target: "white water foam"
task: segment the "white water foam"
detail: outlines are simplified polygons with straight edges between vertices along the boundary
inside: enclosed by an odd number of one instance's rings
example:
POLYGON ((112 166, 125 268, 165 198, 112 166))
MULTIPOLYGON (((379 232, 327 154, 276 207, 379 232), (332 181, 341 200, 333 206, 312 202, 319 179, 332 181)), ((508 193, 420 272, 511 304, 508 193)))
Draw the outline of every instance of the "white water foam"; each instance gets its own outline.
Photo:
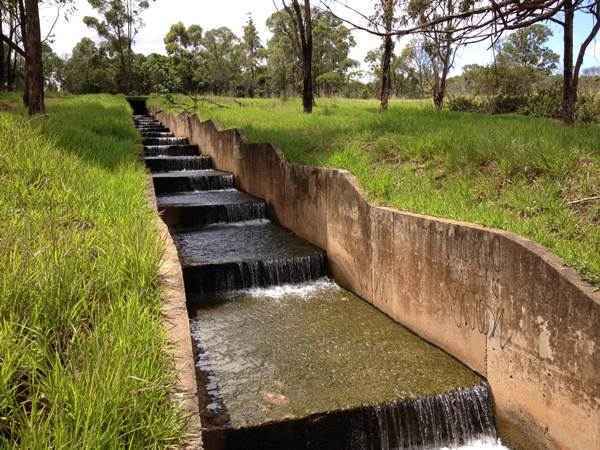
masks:
POLYGON ((252 288, 240 291, 238 291, 256 298, 280 299, 289 296, 294 296, 306 299, 321 291, 328 290, 337 290, 341 289, 337 284, 328 278, 325 277, 317 280, 298 284, 288 284, 272 286, 264 288, 252 288))
POLYGON ((443 447, 434 450, 509 450, 507 446, 506 448, 500 441, 495 439, 490 438, 488 439, 479 439, 459 447, 443 447))

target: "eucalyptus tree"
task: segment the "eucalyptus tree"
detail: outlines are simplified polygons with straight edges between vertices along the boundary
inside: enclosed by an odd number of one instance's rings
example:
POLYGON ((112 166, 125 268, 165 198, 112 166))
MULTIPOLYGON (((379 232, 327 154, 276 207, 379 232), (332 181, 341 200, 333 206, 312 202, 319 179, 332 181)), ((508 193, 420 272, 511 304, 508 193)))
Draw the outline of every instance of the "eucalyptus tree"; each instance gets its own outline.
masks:
POLYGON ((312 113, 314 102, 313 56, 313 24, 310 0, 304 0, 302 6, 298 0, 291 0, 291 6, 288 5, 285 0, 282 0, 283 7, 292 20, 293 29, 296 36, 295 40, 299 45, 302 65, 303 83, 302 95, 303 101, 303 108, 305 113, 312 113))
POLYGON ((122 93, 129 93, 134 55, 133 50, 133 45, 136 35, 143 26, 142 14, 150 7, 150 1, 146 0, 88 0, 89 4, 101 15, 101 19, 87 15, 83 20, 86 25, 96 31, 98 35, 108 43, 111 50, 117 57, 119 70, 117 82, 122 93))
POLYGON ((203 80, 199 79, 203 47, 203 29, 198 25, 191 25, 186 28, 182 21, 172 25, 164 40, 166 50, 171 60, 175 72, 182 85, 182 90, 189 93, 196 92, 203 84, 203 80))
POLYGON ((246 23, 243 28, 242 47, 242 63, 244 79, 245 89, 247 93, 250 97, 254 97, 256 92, 258 82, 257 79, 264 53, 262 44, 258 32, 251 15, 249 15, 246 23))
POLYGON ((240 39, 227 27, 221 27, 206 31, 203 40, 202 63, 200 67, 201 75, 206 82, 209 89, 214 95, 221 94, 234 93, 241 82, 242 50, 240 39))

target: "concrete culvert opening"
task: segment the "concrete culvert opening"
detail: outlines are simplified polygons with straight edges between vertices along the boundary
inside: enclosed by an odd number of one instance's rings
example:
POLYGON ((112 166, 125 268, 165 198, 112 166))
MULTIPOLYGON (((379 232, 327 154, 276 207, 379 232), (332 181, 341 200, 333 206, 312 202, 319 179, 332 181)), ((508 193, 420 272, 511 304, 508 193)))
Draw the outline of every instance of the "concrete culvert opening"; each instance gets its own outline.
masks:
POLYGON ((149 97, 143 96, 133 96, 126 98, 128 102, 133 110, 133 115, 143 115, 148 114, 148 110, 146 104, 147 98, 149 97))

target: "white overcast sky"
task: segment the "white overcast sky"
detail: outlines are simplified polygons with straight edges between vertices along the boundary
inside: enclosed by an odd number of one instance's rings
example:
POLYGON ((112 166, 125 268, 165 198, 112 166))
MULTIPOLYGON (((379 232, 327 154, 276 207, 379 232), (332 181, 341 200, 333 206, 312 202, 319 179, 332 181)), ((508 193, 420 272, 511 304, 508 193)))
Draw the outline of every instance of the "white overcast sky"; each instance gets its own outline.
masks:
MULTIPOLYGON (((273 0, 156 0, 144 14, 145 26, 136 37, 135 50, 141 53, 148 54, 153 52, 164 53, 163 39, 171 24, 181 21, 186 25, 198 24, 205 30, 222 26, 226 26, 239 35, 249 13, 252 13, 259 31, 264 45, 269 37, 265 22, 274 10, 273 0)), ((89 7, 87 0, 75 0, 76 11, 66 20, 61 15, 54 29, 54 41, 52 45, 56 53, 62 56, 69 54, 76 43, 84 36, 97 40, 95 33, 83 24, 82 18, 87 15, 94 15, 94 10, 89 7)), ((454 73, 458 73, 464 65, 473 63, 484 64, 491 62, 491 54, 483 43, 462 49, 457 56, 454 73)), ((351 57, 362 63, 367 52, 381 44, 378 38, 363 32, 354 32, 357 45, 352 51, 351 57)), ((41 9, 42 33, 45 36, 56 17, 56 10, 47 6, 41 9)), ((594 43, 590 46, 585 62, 585 66, 600 65, 600 46, 594 43)), ((557 32, 551 42, 554 51, 561 53, 561 36, 557 32)), ((580 21, 575 30, 576 38, 581 38, 587 25, 580 21)), ((352 4, 359 4, 364 1, 367 8, 371 0, 356 1, 352 4)))

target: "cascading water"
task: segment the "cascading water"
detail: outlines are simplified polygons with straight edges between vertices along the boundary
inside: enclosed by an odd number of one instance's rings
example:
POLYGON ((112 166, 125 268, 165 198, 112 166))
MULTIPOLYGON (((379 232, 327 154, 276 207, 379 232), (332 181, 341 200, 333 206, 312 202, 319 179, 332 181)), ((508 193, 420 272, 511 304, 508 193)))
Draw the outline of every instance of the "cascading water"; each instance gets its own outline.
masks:
POLYGON ((376 448, 383 450, 404 449, 417 449, 440 448, 444 446, 458 447, 471 441, 482 437, 495 439, 496 435, 489 386, 485 383, 470 388, 419 399, 379 406, 374 409, 379 433, 379 444, 376 448))
POLYGON ((490 387, 477 375, 439 349, 432 346, 352 294, 323 278, 328 273, 325 252, 267 220, 265 202, 232 189, 234 176, 209 169, 211 159, 201 156, 172 156, 191 147, 186 139, 171 137, 160 123, 146 116, 136 116, 137 127, 145 131, 146 164, 154 173, 154 183, 164 220, 170 225, 182 264, 195 351, 205 450, 282 450, 420 450, 502 448, 497 443, 490 387))
POLYGON ((226 213, 223 222, 238 222, 264 218, 266 211, 264 202, 245 202, 247 203, 230 204, 224 205, 226 213))
POLYGON ((148 157, 165 156, 192 156, 199 154, 197 146, 187 145, 182 145, 178 146, 170 145, 154 145, 152 146, 146 146, 144 149, 144 156, 148 157))
POLYGON ((209 169, 212 167, 212 163, 211 159, 206 157, 184 156, 158 156, 156 157, 148 157, 144 159, 148 167, 153 171, 158 172, 162 172, 186 170, 200 170, 209 169))

